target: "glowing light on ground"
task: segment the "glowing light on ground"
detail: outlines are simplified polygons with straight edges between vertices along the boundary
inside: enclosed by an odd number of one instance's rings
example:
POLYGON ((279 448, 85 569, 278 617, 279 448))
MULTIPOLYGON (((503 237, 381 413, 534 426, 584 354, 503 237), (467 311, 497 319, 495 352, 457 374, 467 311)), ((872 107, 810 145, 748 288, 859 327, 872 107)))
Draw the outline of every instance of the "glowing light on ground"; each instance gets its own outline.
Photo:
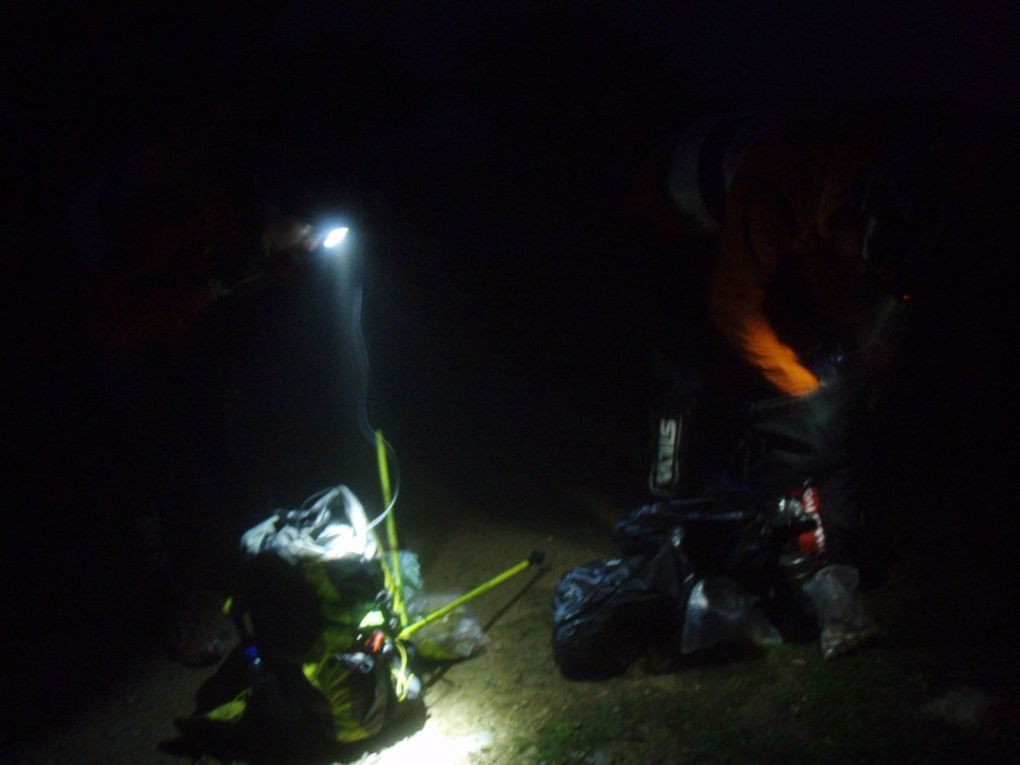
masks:
POLYGON ((493 735, 487 731, 480 731, 467 735, 449 739, 431 726, 429 721, 421 730, 382 751, 366 755, 353 765, 467 765, 471 760, 471 755, 492 747, 493 735))

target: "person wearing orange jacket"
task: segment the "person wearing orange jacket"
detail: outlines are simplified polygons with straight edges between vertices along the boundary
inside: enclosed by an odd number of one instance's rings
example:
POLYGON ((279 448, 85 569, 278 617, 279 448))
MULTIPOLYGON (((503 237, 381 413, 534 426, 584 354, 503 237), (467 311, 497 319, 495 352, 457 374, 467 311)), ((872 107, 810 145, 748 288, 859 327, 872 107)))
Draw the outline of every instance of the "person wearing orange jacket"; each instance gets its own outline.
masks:
MULTIPOLYGON (((772 394, 749 404, 741 448, 742 477, 759 496, 782 497, 811 479, 818 490, 825 544, 825 563, 863 570, 866 580, 879 577, 887 555, 879 548, 869 474, 860 448, 878 370, 890 362, 907 301, 903 278, 909 264, 931 245, 941 216, 938 200, 924 199, 894 128, 878 119, 827 115, 800 115, 789 117, 714 117, 692 123, 675 149, 669 180, 669 193, 687 233, 714 238, 717 250, 707 294, 708 313, 719 335, 772 394)), ((843 648, 874 633, 870 621, 860 627, 843 648)))
POLYGON ((215 130, 171 137, 163 143, 112 164, 70 211, 79 268, 90 299, 78 333, 94 358, 94 392, 103 399, 96 403, 104 501, 109 507, 110 538, 119 541, 117 556, 125 558, 135 580, 142 584, 140 617, 154 629, 171 655, 187 664, 201 665, 222 657, 226 643, 219 621, 196 602, 196 582, 190 580, 182 556, 170 540, 188 502, 187 490, 205 463, 219 458, 208 445, 208 416, 191 376, 189 336, 227 297, 263 287, 290 272, 318 243, 318 236, 307 223, 263 204, 250 168, 243 165, 251 159, 227 137, 217 147, 215 130))
POLYGON ((883 159, 883 136, 875 134, 876 128, 849 120, 827 122, 816 118, 783 123, 763 130, 742 160, 729 186, 720 234, 718 262, 708 298, 713 321, 727 341, 782 395, 799 396, 816 392, 821 383, 789 341, 781 337, 767 305, 767 292, 794 285, 780 284, 784 277, 797 279, 802 291, 781 296, 793 303, 785 313, 802 312, 802 323, 812 322, 816 341, 824 324, 847 336, 863 349, 870 341, 864 334, 877 308, 883 264, 867 261, 866 244, 868 211, 863 210, 867 188, 883 159))
POLYGON ((87 329, 91 340, 108 349, 172 343, 182 338, 217 301, 271 275, 280 275, 293 261, 294 253, 309 252, 318 245, 318 237, 309 224, 293 216, 286 215, 254 198, 254 183, 248 171, 235 167, 242 160, 222 156, 230 151, 212 145, 212 139, 197 139, 179 146, 176 142, 139 152, 108 170, 89 190, 74 210, 80 257, 92 291, 92 307, 87 329))

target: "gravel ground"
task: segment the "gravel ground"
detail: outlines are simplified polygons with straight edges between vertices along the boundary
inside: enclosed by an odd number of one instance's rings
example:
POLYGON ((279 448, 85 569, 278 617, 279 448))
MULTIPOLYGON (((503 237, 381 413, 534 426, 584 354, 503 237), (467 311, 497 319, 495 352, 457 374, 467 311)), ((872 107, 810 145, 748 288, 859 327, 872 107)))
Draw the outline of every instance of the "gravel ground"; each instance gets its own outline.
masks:
POLYGON ((561 677, 550 650, 551 602, 558 577, 573 567, 609 554, 604 526, 593 514, 588 524, 571 526, 571 520, 512 522, 504 507, 464 505, 437 510, 408 491, 403 513, 431 516, 432 524, 408 523, 407 545, 420 551, 426 588, 438 591, 465 589, 518 562, 533 549, 544 549, 547 561, 474 601, 475 616, 486 629, 487 645, 475 658, 426 671, 425 717, 396 726, 362 748, 319 751, 309 759, 233 759, 223 754, 172 754, 159 746, 175 737, 173 718, 189 714, 196 690, 216 669, 184 669, 146 646, 126 645, 118 656, 128 671, 109 684, 97 683, 88 700, 60 719, 14 740, 1 762, 22 765, 90 765, 272 762, 353 763, 360 765, 424 764, 583 763, 590 765, 641 763, 809 762, 825 755, 830 762, 964 762, 979 754, 985 762, 1010 762, 1017 743, 1016 673, 1005 658, 1009 648, 988 634, 981 650, 959 647, 951 632, 922 639, 919 621, 928 619, 938 598, 918 595, 918 585, 927 570, 923 561, 908 559, 888 586, 868 601, 887 627, 883 640, 870 650, 825 664, 815 643, 777 646, 760 655, 711 657, 668 667, 648 656, 623 676, 598 682, 570 682, 561 677))

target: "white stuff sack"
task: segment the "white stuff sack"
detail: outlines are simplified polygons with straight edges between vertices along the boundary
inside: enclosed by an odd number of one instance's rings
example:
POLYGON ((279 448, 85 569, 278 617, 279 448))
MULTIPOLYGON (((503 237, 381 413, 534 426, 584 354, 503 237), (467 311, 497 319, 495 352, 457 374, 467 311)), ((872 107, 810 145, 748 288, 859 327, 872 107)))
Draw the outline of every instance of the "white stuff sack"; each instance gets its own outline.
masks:
POLYGON ((281 510, 244 533, 241 538, 241 550, 250 555, 272 552, 292 564, 310 560, 335 560, 346 558, 374 559, 377 555, 377 546, 362 505, 354 493, 344 485, 339 485, 323 493, 308 509, 287 511, 281 510))

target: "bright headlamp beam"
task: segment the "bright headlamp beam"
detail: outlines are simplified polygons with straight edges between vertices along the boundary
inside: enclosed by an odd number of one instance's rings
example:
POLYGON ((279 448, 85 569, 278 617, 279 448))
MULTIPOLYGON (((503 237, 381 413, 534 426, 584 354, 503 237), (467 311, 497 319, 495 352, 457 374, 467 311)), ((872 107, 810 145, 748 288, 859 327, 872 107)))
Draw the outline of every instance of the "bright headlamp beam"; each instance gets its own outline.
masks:
POLYGON ((338 227, 330 230, 324 239, 323 246, 331 249, 337 247, 346 237, 349 231, 348 227, 338 227))

